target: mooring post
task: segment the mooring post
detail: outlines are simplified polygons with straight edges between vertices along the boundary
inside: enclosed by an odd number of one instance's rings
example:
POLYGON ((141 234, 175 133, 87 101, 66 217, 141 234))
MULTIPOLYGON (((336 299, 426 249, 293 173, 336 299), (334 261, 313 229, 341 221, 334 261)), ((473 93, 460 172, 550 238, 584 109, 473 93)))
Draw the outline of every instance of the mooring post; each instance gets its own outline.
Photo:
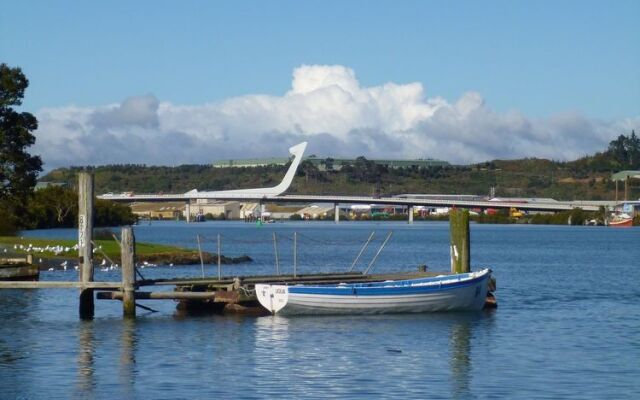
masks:
POLYGON ((293 235, 293 277, 296 278, 297 276, 297 232, 294 232, 293 235))
POLYGON ((414 218, 414 207, 415 206, 411 205, 409 206, 408 207, 408 224, 413 224, 414 218))
POLYGON ((197 234, 197 242, 199 254, 200 261, 201 267, 201 275, 203 279, 205 277, 204 270, 203 261, 203 257, 201 247, 200 236, 201 235, 197 234))
POLYGON ((451 257, 451 273, 463 273, 470 272, 470 242, 469 219, 469 210, 453 209, 450 212, 450 237, 451 243, 450 247, 451 257))
POLYGON ((273 240, 275 257, 276 275, 280 275, 279 266, 279 262, 277 244, 276 234, 277 233, 273 232, 273 240))
POLYGON ((217 237, 217 261, 218 277, 219 282, 221 279, 221 236, 218 232, 217 237))
POLYGON ((123 295, 123 314, 125 318, 135 318, 136 314, 135 295, 135 239, 131 226, 122 227, 121 236, 122 275, 123 295))
MULTIPOLYGON (((83 283, 92 282, 94 277, 92 258, 93 251, 92 244, 92 240, 94 209, 94 193, 93 174, 90 172, 79 172, 78 197, 78 230, 79 274, 79 281, 83 283)), ((79 308, 80 319, 89 319, 93 318, 95 309, 94 302, 94 294, 93 289, 89 289, 82 287, 80 291, 79 308)))

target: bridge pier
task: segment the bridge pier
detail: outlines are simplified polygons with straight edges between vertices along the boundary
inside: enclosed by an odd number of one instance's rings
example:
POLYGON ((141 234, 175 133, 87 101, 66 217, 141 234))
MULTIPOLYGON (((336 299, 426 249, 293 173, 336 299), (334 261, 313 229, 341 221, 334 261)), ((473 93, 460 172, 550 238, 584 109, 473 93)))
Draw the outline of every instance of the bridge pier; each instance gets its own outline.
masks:
POLYGON ((413 212, 414 214, 414 207, 415 206, 411 205, 409 206, 408 207, 408 224, 413 224, 414 217, 413 212))
POLYGON ((334 219, 335 223, 339 223, 340 216, 339 215, 339 205, 338 203, 334 203, 334 219))

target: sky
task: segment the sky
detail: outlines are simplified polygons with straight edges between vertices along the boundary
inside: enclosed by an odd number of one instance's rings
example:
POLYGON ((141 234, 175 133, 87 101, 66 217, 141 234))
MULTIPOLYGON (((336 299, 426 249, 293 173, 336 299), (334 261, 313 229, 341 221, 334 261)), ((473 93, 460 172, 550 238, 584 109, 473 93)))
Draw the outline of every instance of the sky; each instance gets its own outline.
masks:
POLYGON ((20 67, 31 82, 21 109, 34 113, 40 122, 32 152, 41 155, 47 170, 61 166, 127 163, 162 165, 205 164, 218 159, 285 156, 289 146, 308 140, 308 152, 321 156, 383 158, 436 158, 462 164, 501 158, 542 157, 565 161, 603 150, 611 140, 634 129, 640 132, 640 1, 328 1, 183 1, 105 1, 3 1, 0 10, 0 62, 20 67))

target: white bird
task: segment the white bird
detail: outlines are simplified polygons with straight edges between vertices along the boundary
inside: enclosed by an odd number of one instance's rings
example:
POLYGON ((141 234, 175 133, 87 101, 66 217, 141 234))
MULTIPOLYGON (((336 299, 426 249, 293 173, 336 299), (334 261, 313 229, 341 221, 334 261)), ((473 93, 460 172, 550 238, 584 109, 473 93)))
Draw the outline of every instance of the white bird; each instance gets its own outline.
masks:
POLYGON ((103 259, 101 264, 99 265, 103 266, 106 265, 106 259, 103 259))
POLYGON ((53 271, 54 269, 55 268, 51 267, 47 270, 49 271, 53 271))

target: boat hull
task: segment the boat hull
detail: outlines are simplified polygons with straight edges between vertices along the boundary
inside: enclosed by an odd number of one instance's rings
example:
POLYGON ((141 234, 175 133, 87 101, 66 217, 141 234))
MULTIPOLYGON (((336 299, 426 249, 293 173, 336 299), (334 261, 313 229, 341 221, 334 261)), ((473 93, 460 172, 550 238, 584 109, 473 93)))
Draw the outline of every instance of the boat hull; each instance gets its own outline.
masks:
POLYGON ((609 226, 614 227, 631 227, 633 224, 633 219, 630 218, 628 219, 614 220, 609 222, 609 226))
POLYGON ((479 310, 484 307, 491 270, 484 270, 475 273, 444 276, 445 277, 367 284, 355 284, 331 286, 293 286, 257 284, 256 291, 259 301, 269 312, 285 315, 361 314, 412 313, 479 310))

